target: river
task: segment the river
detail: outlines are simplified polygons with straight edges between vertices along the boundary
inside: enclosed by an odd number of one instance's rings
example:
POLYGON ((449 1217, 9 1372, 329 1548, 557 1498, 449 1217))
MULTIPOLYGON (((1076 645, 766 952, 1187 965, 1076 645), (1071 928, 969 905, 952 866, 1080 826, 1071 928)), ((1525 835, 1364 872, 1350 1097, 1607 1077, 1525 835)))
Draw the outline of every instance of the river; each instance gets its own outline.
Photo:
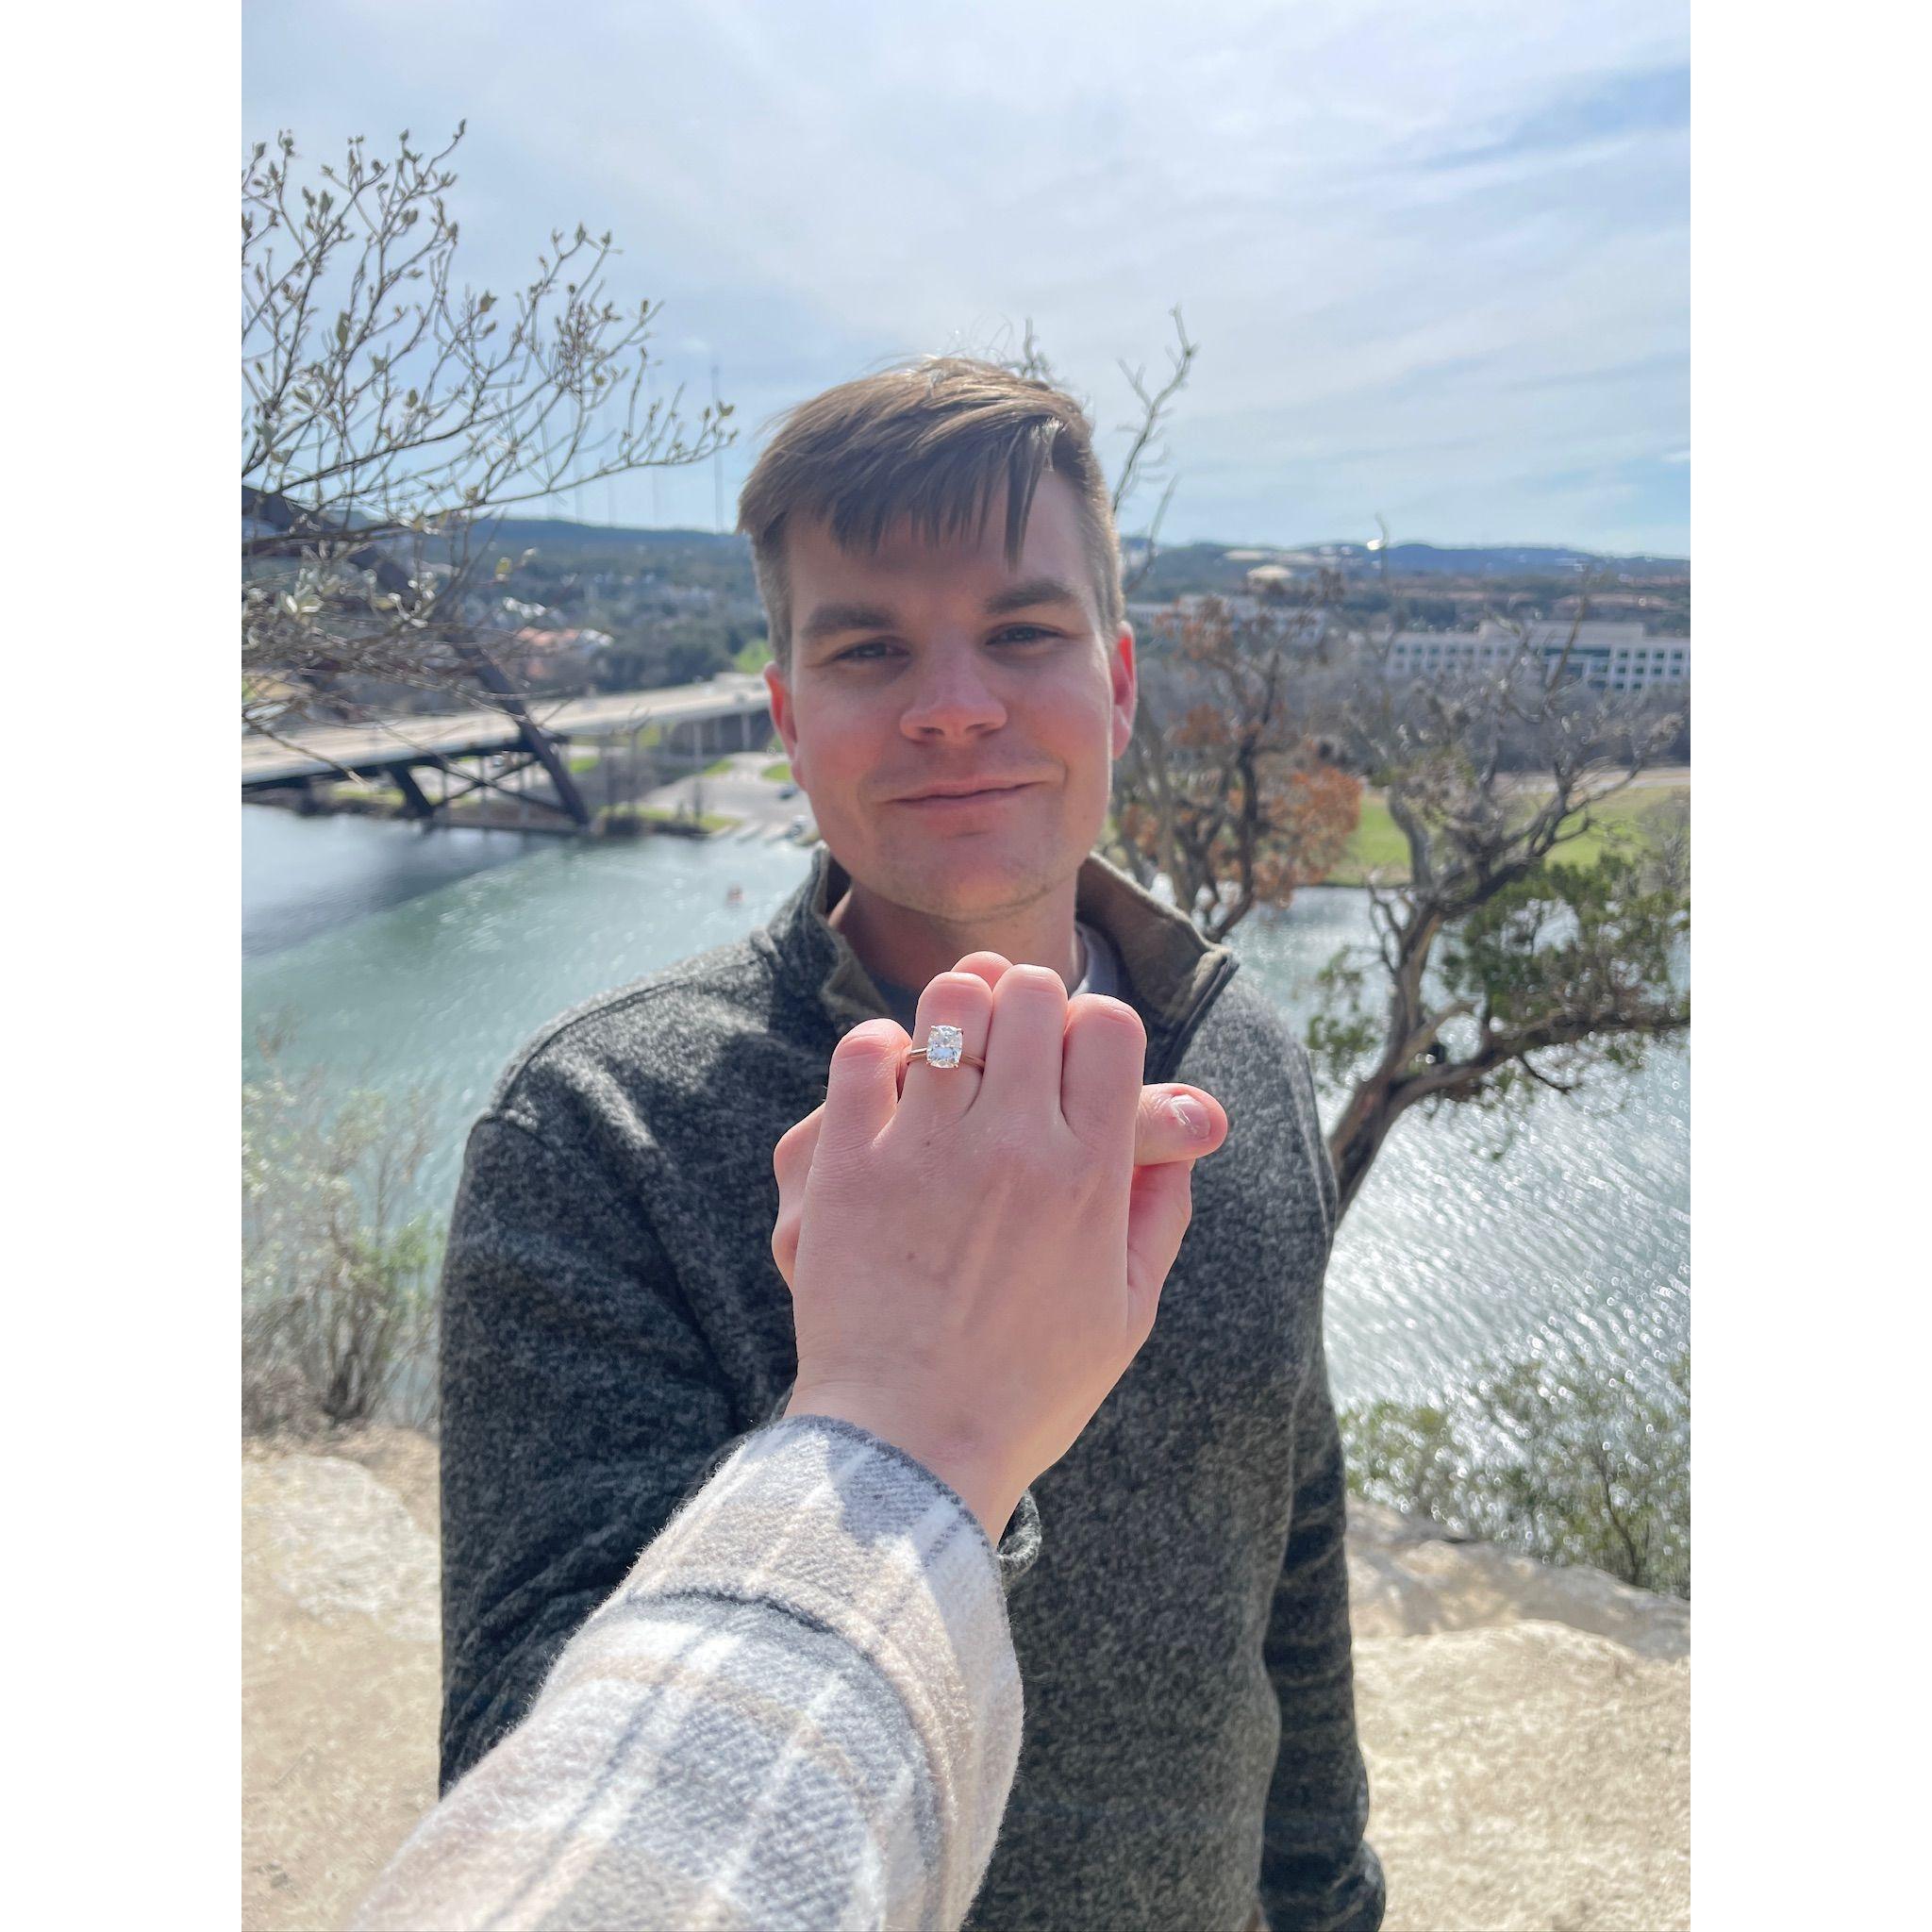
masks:
MULTIPOLYGON (((728 840, 583 843, 536 835, 437 829, 350 817, 304 819, 274 808, 242 808, 244 1059, 258 1027, 279 1024, 290 1035, 287 1058, 389 1090, 428 1087, 439 1124, 437 1150, 422 1178, 425 1202, 446 1214, 459 1166, 462 1137, 509 1055, 545 1021, 571 1005, 762 923, 801 880, 808 857, 798 848, 728 840)), ((1398 1124, 1339 1233, 1326 1290, 1330 1372, 1339 1400, 1421 1395, 1457 1385, 1483 1357, 1574 1344, 1594 1358, 1617 1358, 1648 1379, 1689 1338, 1689 1055, 1668 1046, 1636 1075, 1607 1077, 1592 1097, 1546 1097, 1528 1111, 1507 1148, 1497 1121, 1462 1109, 1398 1124)), ((1307 979, 1341 945, 1367 937, 1365 896, 1347 888, 1305 889, 1284 915, 1248 919, 1232 937, 1236 952, 1298 1031, 1309 1007, 1307 979)))

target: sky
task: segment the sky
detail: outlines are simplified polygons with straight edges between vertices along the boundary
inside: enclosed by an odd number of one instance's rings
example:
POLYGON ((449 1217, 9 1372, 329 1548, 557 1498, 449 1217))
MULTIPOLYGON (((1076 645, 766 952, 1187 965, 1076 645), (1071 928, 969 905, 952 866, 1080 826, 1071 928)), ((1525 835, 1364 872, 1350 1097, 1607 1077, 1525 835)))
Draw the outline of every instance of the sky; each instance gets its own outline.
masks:
MULTIPOLYGON (((1162 539, 1277 545, 1374 538, 1379 514, 1398 541, 1569 544, 1607 553, 1689 555, 1689 14, 1681 0, 1298 0, 924 7, 847 0, 727 0, 541 8, 523 0, 332 0, 325 8, 244 0, 242 146, 288 128, 312 163, 361 133, 375 156, 467 132, 454 158, 460 276, 503 294, 529 277, 553 228, 613 231, 612 300, 662 303, 653 341, 659 384, 703 400, 715 364, 740 436, 721 461, 727 520, 763 428, 783 408, 833 383, 921 353, 1011 353, 1026 326, 1093 416, 1111 469, 1134 407, 1121 363, 1163 373, 1177 302, 1200 354, 1165 441, 1168 467, 1124 513, 1124 531, 1142 528, 1169 475, 1175 482, 1162 539)), ((600 482, 539 511, 604 523, 713 528, 717 480, 709 465, 600 482)))

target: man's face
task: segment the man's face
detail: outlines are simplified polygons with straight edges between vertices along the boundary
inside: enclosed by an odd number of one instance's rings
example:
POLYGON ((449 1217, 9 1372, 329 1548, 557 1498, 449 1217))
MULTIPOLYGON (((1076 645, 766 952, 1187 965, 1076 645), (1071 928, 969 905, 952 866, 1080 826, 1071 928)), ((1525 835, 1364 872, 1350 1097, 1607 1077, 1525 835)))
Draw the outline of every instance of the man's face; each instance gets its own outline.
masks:
POLYGON ((830 852, 856 882, 888 902, 950 923, 973 921, 1030 905, 1072 878, 1102 832, 1112 766, 1130 736, 1136 693, 1132 631, 1104 635, 1072 488, 1049 472, 1037 488, 1018 564, 1004 556, 1004 502, 994 502, 983 535, 932 546, 902 524, 874 554, 842 552, 822 524, 807 523, 787 532, 793 637, 789 670, 766 670, 774 718, 830 852))

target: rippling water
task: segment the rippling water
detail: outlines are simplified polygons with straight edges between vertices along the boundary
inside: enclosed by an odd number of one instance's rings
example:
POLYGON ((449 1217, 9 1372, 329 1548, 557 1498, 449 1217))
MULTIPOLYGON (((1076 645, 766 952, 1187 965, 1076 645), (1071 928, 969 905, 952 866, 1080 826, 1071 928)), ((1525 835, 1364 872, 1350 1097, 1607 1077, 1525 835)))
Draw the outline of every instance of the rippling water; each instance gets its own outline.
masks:
MULTIPOLYGON (((442 1130, 423 1185, 426 1201, 445 1212, 460 1163, 461 1138, 510 1053, 561 1008, 762 923, 801 879, 808 858, 795 848, 728 841, 588 844, 507 833, 417 829, 399 824, 243 808, 244 1034, 273 1020, 292 1024, 291 1059, 324 1062, 386 1089, 430 1083, 442 1130)), ((1570 1343, 1645 1371, 1688 1341, 1689 1059, 1672 1047, 1636 1076, 1609 1079, 1598 1099, 1540 1101, 1499 1159, 1497 1123, 1458 1113, 1397 1125, 1341 1228, 1328 1279, 1330 1369, 1340 1400, 1451 1387, 1483 1355, 1570 1343)), ((1249 919, 1235 934, 1235 948, 1298 1027, 1307 1009, 1307 978, 1341 945, 1367 936, 1363 895, 1327 887, 1302 892, 1285 916, 1249 919)))

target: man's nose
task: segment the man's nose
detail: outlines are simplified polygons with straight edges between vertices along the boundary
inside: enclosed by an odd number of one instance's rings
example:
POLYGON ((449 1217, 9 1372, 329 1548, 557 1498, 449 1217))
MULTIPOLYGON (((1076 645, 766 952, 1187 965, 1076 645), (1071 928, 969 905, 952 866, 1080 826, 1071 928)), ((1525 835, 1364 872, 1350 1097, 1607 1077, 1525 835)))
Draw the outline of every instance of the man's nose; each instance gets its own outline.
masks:
POLYGON ((918 687, 902 716, 902 731, 916 740, 962 739, 999 728, 1006 721, 1006 708, 990 684, 974 651, 941 651, 930 654, 921 666, 918 687))

